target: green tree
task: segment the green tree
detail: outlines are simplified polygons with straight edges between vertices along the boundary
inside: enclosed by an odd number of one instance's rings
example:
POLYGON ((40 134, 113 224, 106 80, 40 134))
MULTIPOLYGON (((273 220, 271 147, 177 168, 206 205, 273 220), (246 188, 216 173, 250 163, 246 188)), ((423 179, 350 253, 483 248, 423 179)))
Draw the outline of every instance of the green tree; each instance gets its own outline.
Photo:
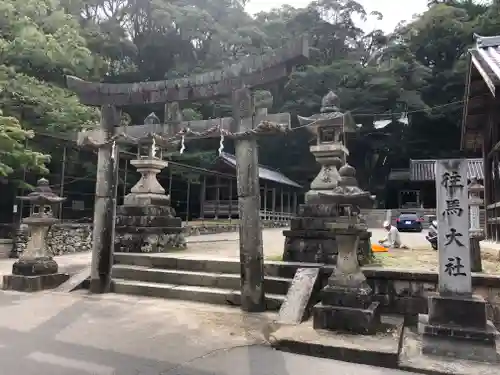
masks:
POLYGON ((0 0, 0 106, 3 112, 6 137, 23 145, 5 149, 9 156, 3 155, 3 173, 12 174, 19 168, 31 170, 38 173, 47 170, 41 167, 41 163, 48 162, 47 158, 40 156, 50 149, 54 159, 60 159, 56 146, 60 141, 48 138, 42 142, 38 139, 31 139, 38 133, 52 133, 73 132, 84 127, 94 126, 98 120, 98 111, 81 105, 75 96, 64 88, 64 74, 73 74, 85 78, 93 76, 99 63, 99 57, 94 56, 86 46, 86 39, 80 34, 80 26, 77 21, 66 13, 55 0, 33 1, 0 0), (23 147, 29 138, 28 147, 23 147))
POLYGON ((23 168, 37 172, 48 172, 44 164, 50 159, 47 155, 34 151, 26 147, 26 140, 31 139, 34 135, 33 131, 23 129, 18 120, 14 117, 4 116, 0 110, 0 177, 7 177, 17 169, 23 168))

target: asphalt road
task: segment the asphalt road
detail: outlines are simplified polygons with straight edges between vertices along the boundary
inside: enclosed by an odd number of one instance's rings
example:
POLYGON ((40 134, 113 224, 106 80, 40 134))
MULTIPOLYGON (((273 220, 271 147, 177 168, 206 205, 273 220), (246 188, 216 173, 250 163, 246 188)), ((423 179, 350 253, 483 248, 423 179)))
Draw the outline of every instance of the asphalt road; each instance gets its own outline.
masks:
POLYGON ((0 292, 0 375, 220 375, 302 375, 309 372, 318 375, 336 374, 343 375, 397 375, 410 374, 405 372, 284 353, 274 350, 255 337, 262 322, 262 316, 245 316, 238 310, 177 301, 159 300, 113 295, 90 297, 84 295, 48 293, 36 296, 10 292, 0 292))

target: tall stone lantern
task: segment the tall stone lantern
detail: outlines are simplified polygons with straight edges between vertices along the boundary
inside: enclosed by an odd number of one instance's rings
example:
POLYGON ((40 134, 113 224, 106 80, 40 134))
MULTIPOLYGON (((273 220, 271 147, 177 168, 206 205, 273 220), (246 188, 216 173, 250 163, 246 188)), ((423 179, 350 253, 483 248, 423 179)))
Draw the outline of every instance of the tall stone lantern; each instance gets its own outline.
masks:
MULTIPOLYGON (((175 210, 171 206, 170 196, 159 182, 157 176, 162 170, 168 166, 168 162, 163 159, 162 150, 170 145, 162 136, 151 133, 137 140, 138 151, 136 159, 130 162, 141 175, 139 181, 131 188, 130 193, 125 196, 123 205, 117 207, 117 213, 115 230, 116 234, 114 248, 116 252, 166 252, 176 248, 183 248, 187 246, 182 230, 182 219, 176 216, 175 210)), ((145 120, 144 124, 159 124, 161 120, 152 112, 145 120)))
POLYGON ((322 99, 322 103, 320 113, 307 117, 298 116, 299 121, 302 126, 308 125, 307 128, 315 137, 315 144, 310 146, 311 153, 315 156, 316 160, 321 166, 321 170, 311 184, 310 191, 306 193, 306 203, 313 203, 318 202, 318 193, 329 194, 333 188, 335 188, 340 178, 338 170, 346 161, 349 152, 344 143, 344 136, 346 132, 351 132, 355 131, 355 124, 353 118, 347 113, 342 113, 338 107, 339 100, 336 94, 331 90, 322 99))
POLYGON ((482 272, 482 266, 480 246, 480 241, 484 240, 485 236, 480 224, 480 207, 483 203, 483 199, 481 198, 481 194, 484 190, 484 186, 479 183, 476 177, 473 177, 470 184, 468 185, 469 199, 469 209, 470 227, 469 231, 470 235, 471 267, 471 272, 482 272))
MULTIPOLYGON (((305 203, 299 207, 298 215, 291 220, 291 228, 282 233, 286 236, 283 257, 283 261, 336 264, 339 258, 336 233, 330 229, 330 225, 338 220, 337 204, 329 201, 327 197, 331 195, 338 186, 341 177, 339 173, 341 166, 345 164, 349 151, 345 144, 345 133, 355 131, 355 123, 351 116, 338 110, 338 96, 331 91, 324 96, 322 100, 320 113, 307 117, 298 116, 301 125, 305 126, 315 136, 314 143, 309 149, 321 166, 321 170, 311 184, 310 189, 306 194, 305 203)), ((359 260, 363 265, 371 258, 370 232, 363 230, 357 243, 359 260)))
POLYGON ((22 291, 35 291, 57 287, 58 285, 67 280, 69 275, 58 273, 58 264, 49 253, 46 244, 46 236, 50 226, 60 221, 54 217, 53 210, 56 206, 66 199, 55 194, 50 187, 47 179, 41 177, 38 181, 34 191, 25 196, 16 197, 20 200, 28 202, 30 206, 30 215, 22 220, 22 224, 28 225, 29 237, 25 250, 21 254, 18 260, 13 264, 12 271, 12 275, 6 275, 3 279, 3 285, 4 289, 10 289, 22 291))

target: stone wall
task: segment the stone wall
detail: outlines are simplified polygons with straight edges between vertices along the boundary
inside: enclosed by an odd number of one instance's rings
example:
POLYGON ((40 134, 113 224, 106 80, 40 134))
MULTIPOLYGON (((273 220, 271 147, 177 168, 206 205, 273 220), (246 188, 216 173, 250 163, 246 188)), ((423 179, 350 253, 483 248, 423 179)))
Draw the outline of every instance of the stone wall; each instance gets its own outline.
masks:
POLYGON ((53 225, 47 235, 47 246, 52 255, 60 255, 67 254, 90 251, 92 247, 92 224, 78 224, 64 223, 53 225))
MULTIPOLYGON (((92 247, 92 224, 61 223, 53 225, 47 235, 47 245, 50 252, 54 255, 60 255, 67 254, 90 251, 92 247)), ((184 227, 185 236, 193 236, 238 231, 240 225, 236 224, 197 224, 184 227)), ((24 231, 18 231, 14 242, 16 245, 15 253, 19 253, 24 250, 27 239, 24 231)), ((285 227, 289 224, 285 222, 263 222, 263 228, 276 228, 285 227)))
MULTIPOLYGON (((212 223, 208 224, 196 223, 196 225, 189 225, 184 227, 185 236, 196 236, 200 235, 221 233, 230 232, 235 232, 239 230, 239 224, 236 223, 232 224, 214 224, 212 223)), ((266 221, 262 223, 262 228, 285 228, 289 226, 289 222, 280 222, 266 221)))
MULTIPOLYGON (((437 291, 438 279, 437 273, 431 272, 393 270, 372 268, 366 267, 363 271, 369 283, 373 290, 377 300, 382 303, 384 311, 388 313, 396 313, 403 314, 415 317, 419 313, 427 313, 427 297, 429 294, 437 291)), ((488 317, 493 321, 496 326, 500 328, 500 276, 479 274, 473 274, 473 283, 474 293, 483 296, 488 302, 487 307, 488 317)))

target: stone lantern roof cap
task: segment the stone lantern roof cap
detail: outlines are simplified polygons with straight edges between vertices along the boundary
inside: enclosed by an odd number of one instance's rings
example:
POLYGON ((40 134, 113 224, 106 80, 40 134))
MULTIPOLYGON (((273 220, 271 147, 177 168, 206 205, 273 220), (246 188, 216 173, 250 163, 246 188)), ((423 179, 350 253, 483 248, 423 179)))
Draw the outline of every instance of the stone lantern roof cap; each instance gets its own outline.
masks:
POLYGON ((328 112, 340 112, 339 105, 339 99, 337 95, 331 90, 322 98, 322 103, 321 110, 319 110, 323 113, 328 112))
POLYGON ((483 191, 484 190, 484 186, 479 183, 477 177, 473 177, 471 178, 471 182, 468 186, 468 191, 472 193, 479 193, 483 191))
POLYGON ((145 124, 160 124, 160 120, 158 116, 153 112, 152 112, 145 118, 144 123, 145 124))
POLYGON ((27 201, 33 203, 41 203, 39 204, 48 203, 50 204, 59 203, 67 199, 59 196, 53 192, 49 184, 48 180, 44 178, 40 178, 37 183, 37 185, 32 192, 25 196, 18 196, 17 198, 20 200, 27 201))
POLYGON ((300 124, 303 126, 312 125, 313 129, 313 133, 316 133, 318 127, 333 127, 342 128, 346 132, 353 132, 357 130, 354 120, 349 112, 345 113, 341 112, 339 108, 339 98, 333 91, 329 91, 322 99, 320 113, 315 114, 308 117, 301 116, 297 116, 300 124))

